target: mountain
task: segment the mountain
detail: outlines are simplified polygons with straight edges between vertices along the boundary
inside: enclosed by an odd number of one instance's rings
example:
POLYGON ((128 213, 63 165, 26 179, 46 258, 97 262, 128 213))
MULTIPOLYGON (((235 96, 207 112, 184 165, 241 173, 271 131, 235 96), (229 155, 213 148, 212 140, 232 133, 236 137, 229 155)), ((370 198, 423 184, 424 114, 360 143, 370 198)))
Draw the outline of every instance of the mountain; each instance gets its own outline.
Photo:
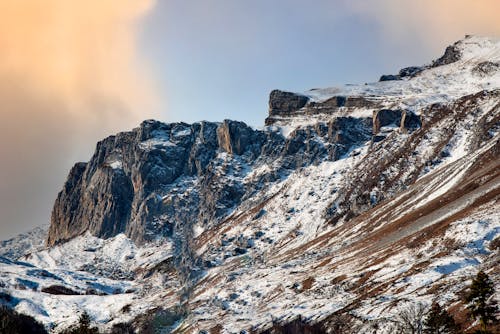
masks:
POLYGON ((312 328, 343 326, 356 333, 394 333, 400 312, 438 300, 465 326, 469 324, 460 295, 479 268, 487 272, 497 287, 500 280, 498 261, 500 225, 500 134, 500 39, 469 36, 447 48, 443 56, 428 65, 405 68, 395 75, 383 75, 377 83, 312 90, 300 93, 275 90, 270 93, 269 114, 262 129, 255 129, 236 121, 165 124, 151 119, 130 131, 101 140, 89 162, 74 165, 54 205, 45 247, 24 251, 17 241, 2 244, 0 250, 0 301, 22 313, 30 314, 56 332, 75 322, 79 312, 86 310, 104 330, 125 322, 142 329, 149 323, 177 333, 265 332, 288 323, 305 323, 312 328))

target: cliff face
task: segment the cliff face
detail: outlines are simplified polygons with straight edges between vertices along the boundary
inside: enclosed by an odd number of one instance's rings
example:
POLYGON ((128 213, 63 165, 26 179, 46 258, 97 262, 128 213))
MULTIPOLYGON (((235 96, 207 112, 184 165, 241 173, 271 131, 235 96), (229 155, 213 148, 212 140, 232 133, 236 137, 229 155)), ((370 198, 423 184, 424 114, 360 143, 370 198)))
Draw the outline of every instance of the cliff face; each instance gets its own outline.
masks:
MULTIPOLYGON (((373 180, 382 177, 383 169, 396 165, 408 172, 399 174, 390 182, 376 182, 368 181, 346 186, 342 193, 344 200, 327 209, 324 217, 339 219, 358 214, 370 206, 369 193, 377 189, 379 200, 386 198, 414 182, 427 163, 439 159, 440 150, 461 126, 460 121, 473 113, 480 99, 497 99, 498 92, 491 89, 499 73, 496 59, 478 59, 475 52, 487 42, 471 38, 447 47, 445 54, 430 65, 403 69, 400 73, 400 80, 361 85, 349 85, 339 88, 317 89, 302 93, 272 91, 269 100, 269 114, 266 127, 258 131, 238 121, 164 124, 156 121, 145 121, 136 129, 109 137, 99 143, 89 163, 79 163, 74 166, 54 205, 47 244, 54 245, 88 231, 93 235, 105 238, 124 233, 138 243, 171 236, 179 226, 191 226, 196 222, 206 228, 218 224, 242 203, 254 197, 258 203, 258 191, 283 178, 296 169, 329 161, 335 161, 360 152, 355 149, 370 142, 372 146, 379 142, 401 160, 380 157, 380 153, 368 155, 371 167, 381 172, 370 176, 373 180), (448 134, 438 143, 430 143, 433 153, 422 156, 412 151, 439 119, 446 119, 448 127, 442 129, 448 134), (456 114, 448 103, 472 105, 466 112, 456 114), (406 143, 401 142, 409 134, 413 138, 406 143), (405 161, 414 161, 413 165, 405 167, 405 161), (254 173, 264 168, 266 173, 254 173), (467 84, 459 84, 469 77, 467 84), (470 90, 482 93, 470 94, 470 90)), ((359 169, 352 177, 358 179, 365 173, 359 169)), ((479 142, 485 139, 489 130, 475 140, 479 142)), ((484 117, 478 119, 483 125, 488 122, 484 117)))
POLYGON ((201 221, 204 225, 213 224, 225 217, 243 198, 247 198, 264 185, 297 168, 307 166, 327 159, 334 160, 338 159, 353 147, 371 139, 373 124, 371 118, 338 117, 328 122, 296 130, 286 138, 277 129, 255 130, 241 122, 229 121, 218 123, 201 122, 190 125, 182 123, 166 124, 155 121, 146 121, 134 130, 109 137, 98 143, 95 153, 89 163, 78 163, 72 169, 65 184, 54 205, 47 243, 53 245, 89 231, 93 235, 105 238, 124 233, 138 243, 171 236, 175 224, 191 224, 195 221, 201 221), (254 180, 244 178, 251 168, 265 164, 274 164, 269 173, 254 180))

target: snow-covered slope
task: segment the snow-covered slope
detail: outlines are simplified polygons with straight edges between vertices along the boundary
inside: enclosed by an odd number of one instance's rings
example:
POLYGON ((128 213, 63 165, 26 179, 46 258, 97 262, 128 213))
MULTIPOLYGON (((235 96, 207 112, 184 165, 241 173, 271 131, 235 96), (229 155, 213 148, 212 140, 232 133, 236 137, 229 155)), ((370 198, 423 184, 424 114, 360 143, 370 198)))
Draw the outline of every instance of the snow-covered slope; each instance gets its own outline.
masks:
POLYGON ((24 247, 21 243, 40 245, 33 237, 21 238, 0 246, 0 302, 31 315, 57 332, 74 322, 84 309, 104 330, 124 321, 138 327, 156 314, 157 325, 180 333, 262 331, 274 324, 286 323, 299 317, 329 327, 339 316, 348 317, 354 333, 393 333, 394 320, 400 310, 419 302, 428 305, 434 298, 451 307, 452 313, 459 317, 465 310, 459 295, 480 267, 499 285, 498 244, 500 233, 500 40, 492 38, 468 37, 450 47, 442 58, 395 80, 294 93, 271 93, 269 126, 257 131, 237 122, 182 124, 166 125, 148 120, 139 128, 102 141, 90 163, 76 165, 57 201, 49 239, 50 247, 24 247), (107 217, 118 217, 114 226, 107 217))
POLYGON ((33 252, 35 252, 44 248, 47 234, 49 226, 45 225, 43 226, 37 227, 25 233, 20 234, 8 240, 0 241, 0 256, 11 260, 15 260, 21 256, 33 252))

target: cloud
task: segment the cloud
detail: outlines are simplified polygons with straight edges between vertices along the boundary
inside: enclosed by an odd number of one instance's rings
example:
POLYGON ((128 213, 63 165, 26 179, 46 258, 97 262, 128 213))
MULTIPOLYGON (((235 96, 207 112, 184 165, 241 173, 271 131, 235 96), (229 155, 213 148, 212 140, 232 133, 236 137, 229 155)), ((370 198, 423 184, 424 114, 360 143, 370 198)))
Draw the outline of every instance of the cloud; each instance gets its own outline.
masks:
POLYGON ((0 112, 2 119, 0 123, 0 154, 3 163, 0 169, 0 238, 33 226, 47 222, 51 206, 70 166, 77 159, 88 159, 96 140, 114 132, 136 126, 142 119, 159 116, 154 113, 158 103, 154 82, 137 49, 137 38, 140 21, 154 5, 154 0, 0 0, 0 112))
POLYGON ((377 22, 383 35, 395 43, 404 44, 408 39, 427 44, 435 49, 442 48, 444 41, 452 42, 461 38, 466 34, 481 35, 500 35, 500 21, 497 16, 500 11, 500 2, 496 0, 420 0, 416 1, 412 0, 346 1, 346 6, 355 12, 373 20, 377 22))

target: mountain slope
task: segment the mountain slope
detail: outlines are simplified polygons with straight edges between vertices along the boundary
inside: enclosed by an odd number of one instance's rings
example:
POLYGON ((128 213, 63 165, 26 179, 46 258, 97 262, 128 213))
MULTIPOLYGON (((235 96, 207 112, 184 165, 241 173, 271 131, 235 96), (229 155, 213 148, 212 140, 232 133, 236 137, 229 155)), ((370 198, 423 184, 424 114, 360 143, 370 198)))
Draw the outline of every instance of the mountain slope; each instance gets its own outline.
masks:
MULTIPOLYGON (((309 322, 331 327, 342 315, 358 333, 391 333, 399 311, 418 302, 428 304, 435 299, 446 303, 457 317, 462 317, 461 291, 479 267, 487 271, 498 287, 498 259, 500 175, 500 43, 498 39, 469 37, 450 46, 443 56, 429 65, 405 69, 376 83, 314 90, 303 93, 271 91, 267 127, 257 130, 235 121, 167 124, 147 120, 136 129, 101 140, 91 161, 74 166, 55 204, 46 248, 0 261, 0 300, 19 311, 29 313, 58 331, 77 319, 77 309, 86 309, 104 329, 122 322, 132 322, 137 326, 161 308, 175 321, 164 325, 166 331, 197 333, 204 330, 215 332, 264 331, 274 324, 290 322, 299 316, 309 322)), ((10 245, 4 245, 1 254, 14 254, 10 245)))

